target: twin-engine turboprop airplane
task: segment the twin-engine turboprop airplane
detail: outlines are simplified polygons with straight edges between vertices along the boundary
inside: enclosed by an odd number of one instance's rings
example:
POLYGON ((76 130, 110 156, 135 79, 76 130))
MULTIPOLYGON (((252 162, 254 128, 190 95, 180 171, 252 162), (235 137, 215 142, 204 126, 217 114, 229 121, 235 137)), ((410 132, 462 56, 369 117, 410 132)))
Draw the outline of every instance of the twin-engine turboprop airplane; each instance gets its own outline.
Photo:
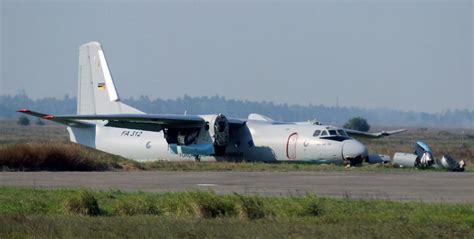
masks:
POLYGON ((23 109, 17 111, 66 125, 72 142, 113 154, 136 160, 185 160, 183 159, 266 161, 292 161, 347 162, 351 164, 358 164, 369 157, 367 148, 349 135, 357 135, 376 138, 404 131, 398 130, 389 132, 369 133, 310 123, 279 122, 257 114, 252 114, 246 119, 229 118, 222 114, 198 115, 146 114, 121 102, 113 81, 102 49, 99 43, 91 42, 79 47, 79 74, 77 115, 50 115, 23 109))

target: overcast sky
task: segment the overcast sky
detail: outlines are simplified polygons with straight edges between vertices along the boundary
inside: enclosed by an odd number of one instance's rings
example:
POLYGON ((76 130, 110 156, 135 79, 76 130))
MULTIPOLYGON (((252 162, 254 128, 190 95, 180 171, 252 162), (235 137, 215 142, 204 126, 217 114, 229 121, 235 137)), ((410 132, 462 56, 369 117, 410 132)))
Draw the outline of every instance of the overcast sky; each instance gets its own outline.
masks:
POLYGON ((1 0, 1 65, 0 94, 14 94, 23 90, 32 98, 75 96, 77 89, 78 46, 93 40, 102 43, 116 85, 122 98, 147 95, 153 98, 176 98, 187 94, 193 96, 207 96, 220 95, 229 98, 295 104, 314 104, 335 105, 338 97, 340 106, 355 106, 367 108, 383 108, 435 112, 451 109, 474 109, 473 57, 474 53, 473 1, 452 0, 438 1, 425 0, 345 1, 208 1, 202 2, 162 1, 35 1, 1 0))

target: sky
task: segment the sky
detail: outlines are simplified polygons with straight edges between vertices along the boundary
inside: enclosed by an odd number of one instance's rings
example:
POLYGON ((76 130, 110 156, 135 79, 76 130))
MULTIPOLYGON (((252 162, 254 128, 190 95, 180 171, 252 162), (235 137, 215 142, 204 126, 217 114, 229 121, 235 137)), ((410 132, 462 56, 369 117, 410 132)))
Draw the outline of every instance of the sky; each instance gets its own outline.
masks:
POLYGON ((101 41, 115 83, 121 98, 148 96, 152 98, 173 99, 184 95, 197 96, 223 96, 232 99, 308 105, 349 106, 435 112, 458 109, 474 109, 474 75, 473 59, 474 51, 473 2, 469 0, 382 0, 347 1, 339 0, 313 1, 126 1, 85 0, 48 1, 0 0, 1 22, 1 62, 0 95, 24 92, 33 98, 77 96, 78 46, 91 41, 101 41))

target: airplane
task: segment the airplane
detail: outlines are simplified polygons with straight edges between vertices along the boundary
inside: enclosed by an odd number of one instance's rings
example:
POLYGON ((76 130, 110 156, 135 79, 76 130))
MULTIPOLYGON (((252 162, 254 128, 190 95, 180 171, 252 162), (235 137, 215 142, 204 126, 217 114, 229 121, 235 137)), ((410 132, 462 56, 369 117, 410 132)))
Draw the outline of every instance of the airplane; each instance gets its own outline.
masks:
POLYGON ((25 109, 17 110, 19 112, 66 125, 71 141, 84 146, 138 161, 158 160, 235 161, 256 161, 273 162, 286 161, 290 162, 303 161, 327 163, 336 162, 357 165, 368 159, 367 147, 350 136, 359 136, 377 138, 403 132, 404 129, 385 132, 371 133, 308 122, 280 122, 258 114, 250 114, 247 119, 232 118, 219 113, 205 115, 147 114, 121 102, 110 72, 102 47, 99 42, 89 42, 79 47, 79 65, 77 111, 77 115, 54 115, 41 113, 25 109))

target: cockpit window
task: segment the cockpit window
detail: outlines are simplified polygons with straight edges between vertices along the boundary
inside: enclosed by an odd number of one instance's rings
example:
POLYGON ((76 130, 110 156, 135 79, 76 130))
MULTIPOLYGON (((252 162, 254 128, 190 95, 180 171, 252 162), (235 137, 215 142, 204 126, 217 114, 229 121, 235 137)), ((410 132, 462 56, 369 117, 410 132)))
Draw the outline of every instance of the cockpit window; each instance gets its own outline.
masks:
POLYGON ((341 129, 339 130, 337 130, 337 131, 339 135, 348 137, 347 133, 343 130, 341 129))
POLYGON ((328 127, 327 130, 321 130, 320 139, 337 141, 340 142, 351 139, 351 138, 344 129, 332 128, 328 127))
POLYGON ((320 135, 321 131, 322 130, 316 130, 313 135, 314 137, 318 137, 320 135))

